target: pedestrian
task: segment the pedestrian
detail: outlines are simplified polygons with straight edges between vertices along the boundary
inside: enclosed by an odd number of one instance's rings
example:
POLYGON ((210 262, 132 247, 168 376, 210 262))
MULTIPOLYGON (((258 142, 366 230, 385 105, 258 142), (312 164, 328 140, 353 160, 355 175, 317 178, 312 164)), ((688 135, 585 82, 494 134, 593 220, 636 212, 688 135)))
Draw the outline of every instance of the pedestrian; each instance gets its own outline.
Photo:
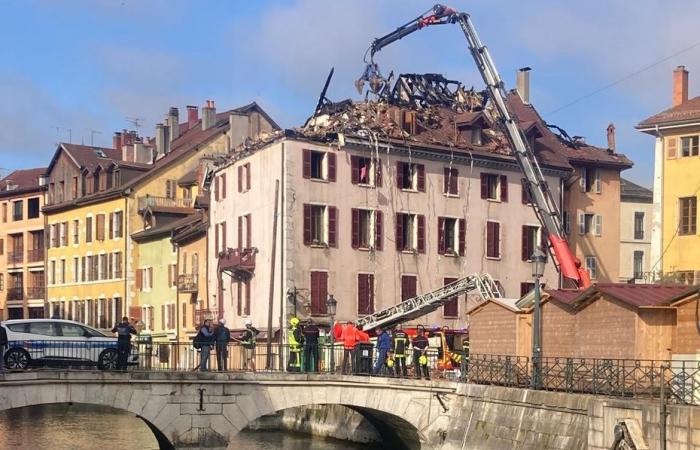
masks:
POLYGON ((0 372, 5 372, 4 359, 4 354, 6 349, 8 345, 8 338, 6 330, 0 321, 0 372))
POLYGON ((137 334, 136 330, 130 322, 128 317, 124 315, 120 323, 115 324, 111 331, 117 334, 118 338, 117 343, 117 359, 116 370, 126 371, 131 347, 130 345, 131 335, 137 334))
POLYGON ((218 371, 227 371, 228 353, 228 346, 231 339, 230 330, 225 326, 226 322, 224 318, 220 318, 218 322, 218 326, 214 332, 215 336, 218 371))
POLYGON ((293 316, 290 320, 290 324, 288 333, 289 351, 289 356, 287 368, 287 371, 292 372, 301 372, 301 355, 303 340, 304 340, 301 329, 299 326, 299 319, 293 316))
POLYGON ((246 364, 246 369, 254 372, 256 371, 255 360, 256 339, 259 332, 252 324, 250 318, 245 320, 246 331, 242 333, 239 339, 244 349, 246 364))
POLYGON ((420 324, 417 328, 417 336, 413 338, 412 345, 414 350, 413 355, 413 359, 415 368, 416 378, 420 380, 422 375, 426 380, 430 380, 428 362, 428 354, 429 343, 428 339, 425 335, 425 328, 420 324))
POLYGON ((382 329, 381 327, 377 327, 377 351, 378 353, 373 372, 374 375, 378 375, 382 369, 387 368, 386 361, 387 363, 388 354, 392 348, 392 341, 391 337, 386 330, 382 329))
POLYGON ((355 373, 354 349, 359 339, 357 329, 352 321, 348 321, 342 330, 341 340, 342 340, 344 349, 343 360, 341 368, 341 374, 348 374, 348 365, 350 364, 352 372, 349 373, 355 373))
POLYGON ((320 331, 311 318, 308 324, 303 328, 304 344, 304 371, 309 372, 319 372, 319 341, 320 331))
POLYGON ((395 371, 397 376, 402 378, 407 377, 406 359, 409 342, 407 334, 403 330, 399 323, 394 331, 392 342, 392 348, 395 364, 395 371))
POLYGON ((203 372, 209 370, 209 364, 211 348, 215 338, 213 333, 211 330, 211 319, 205 319, 197 334, 196 338, 195 338, 200 347, 200 359, 199 370, 203 372))

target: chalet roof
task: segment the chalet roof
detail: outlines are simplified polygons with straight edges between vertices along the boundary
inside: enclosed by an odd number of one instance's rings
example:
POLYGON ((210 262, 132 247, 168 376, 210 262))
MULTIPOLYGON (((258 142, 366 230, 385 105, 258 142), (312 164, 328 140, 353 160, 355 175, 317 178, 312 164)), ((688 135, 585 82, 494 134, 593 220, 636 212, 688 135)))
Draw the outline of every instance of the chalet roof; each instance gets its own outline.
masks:
POLYGON ((492 303, 508 310, 515 313, 523 311, 516 304, 517 299, 499 298, 489 298, 475 306, 470 309, 466 314, 469 315, 476 313, 488 304, 492 303))
POLYGON ((585 301, 594 297, 599 294, 605 295, 636 308, 654 306, 669 306, 672 302, 689 294, 697 291, 698 287, 682 285, 640 284, 614 283, 598 283, 582 291, 570 289, 551 289, 546 291, 553 299, 574 307, 578 307, 585 301))
MULTIPOLYGON (((92 172, 99 165, 105 166, 109 164, 113 161, 121 161, 121 151, 111 148, 81 145, 68 143, 59 143, 59 150, 64 150, 73 161, 79 169, 86 168, 92 172)), ((61 152, 57 151, 51 161, 47 170, 47 173, 51 171, 60 153, 61 152)))
POLYGON ((667 109, 643 120, 635 128, 642 129, 654 127, 656 125, 676 125, 698 123, 700 122, 700 96, 688 100, 678 105, 667 109))
POLYGON ((626 201, 646 203, 651 203, 653 200, 653 191, 623 178, 620 181, 621 185, 621 200, 626 201))
POLYGON ((9 197, 29 192, 41 190, 40 179, 46 172, 47 168, 33 168, 31 169, 25 169, 15 170, 0 180, 0 197, 9 197), (11 186, 10 190, 7 189, 11 186))

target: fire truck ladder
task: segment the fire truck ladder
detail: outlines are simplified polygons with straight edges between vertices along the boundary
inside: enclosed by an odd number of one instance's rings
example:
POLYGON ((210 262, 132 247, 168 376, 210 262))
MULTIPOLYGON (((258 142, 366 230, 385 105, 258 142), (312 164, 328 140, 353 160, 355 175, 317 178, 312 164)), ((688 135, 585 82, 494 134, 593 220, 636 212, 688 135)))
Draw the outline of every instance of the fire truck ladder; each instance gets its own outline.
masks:
POLYGON ((356 325, 361 327, 365 330, 373 329, 379 326, 384 327, 389 327, 421 317, 437 309, 456 296, 476 289, 483 299, 500 298, 501 294, 492 277, 488 274, 473 274, 425 294, 414 297, 385 309, 356 320, 356 325))

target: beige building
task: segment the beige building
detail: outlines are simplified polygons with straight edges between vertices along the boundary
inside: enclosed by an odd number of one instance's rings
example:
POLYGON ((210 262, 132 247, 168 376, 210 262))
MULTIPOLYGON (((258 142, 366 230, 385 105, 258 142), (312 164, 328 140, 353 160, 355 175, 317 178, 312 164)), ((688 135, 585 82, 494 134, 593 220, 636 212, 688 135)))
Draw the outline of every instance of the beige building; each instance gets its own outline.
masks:
POLYGON ((0 181, 0 319, 44 318, 46 296, 44 263, 45 259, 44 236, 44 218, 41 210, 43 206, 43 177, 46 171, 45 167, 14 171, 0 181))
POLYGON ((653 191, 621 178, 620 215, 620 269, 619 278, 620 282, 648 283, 653 281, 650 271, 651 259, 651 222, 653 210, 653 191))

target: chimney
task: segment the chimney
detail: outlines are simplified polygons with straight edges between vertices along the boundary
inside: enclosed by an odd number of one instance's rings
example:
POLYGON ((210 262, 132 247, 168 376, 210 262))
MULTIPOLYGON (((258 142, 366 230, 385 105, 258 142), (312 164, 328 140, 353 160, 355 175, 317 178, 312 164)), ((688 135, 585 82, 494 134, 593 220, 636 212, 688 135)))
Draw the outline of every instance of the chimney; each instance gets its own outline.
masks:
POLYGON ((523 67, 518 70, 516 77, 516 90, 524 104, 529 104, 530 100, 529 96, 530 92, 529 73, 531 69, 530 67, 523 67))
POLYGON ((615 127, 613 123, 610 123, 607 128, 607 135, 608 149, 613 152, 615 151, 615 127))
POLYGON ((202 109, 202 130, 206 130, 210 128, 215 125, 216 121, 216 113, 215 102, 211 100, 207 100, 205 105, 202 109))
POLYGON ((136 139, 133 145, 134 162, 141 163, 149 164, 153 162, 151 153, 150 149, 146 147, 141 139, 136 139))
POLYGON ((197 121, 198 119, 198 107, 196 106, 191 105, 187 105, 188 129, 191 129, 197 121))
POLYGON ((179 112, 178 108, 174 107, 170 107, 169 111, 168 116, 167 124, 169 128, 169 142, 171 142, 178 138, 180 134, 179 119, 179 112))
POLYGON ((164 126, 161 122, 156 125, 156 148, 157 158, 161 157, 168 153, 169 142, 168 139, 168 127, 164 126))
POLYGON ((230 128, 229 130, 230 146, 229 151, 232 151, 240 145, 243 144, 248 137, 249 125, 249 119, 246 114, 235 112, 229 114, 229 124, 230 128))
POLYGON ((674 70, 673 75, 673 105, 671 106, 676 106, 680 105, 688 100, 688 72, 682 64, 674 70))
POLYGON ((113 148, 116 150, 121 151, 122 147, 122 133, 120 132, 115 132, 113 136, 113 148))
POLYGON ((135 141, 137 137, 137 132, 135 131, 128 131, 125 129, 123 129, 122 136, 122 145, 132 145, 135 141))

